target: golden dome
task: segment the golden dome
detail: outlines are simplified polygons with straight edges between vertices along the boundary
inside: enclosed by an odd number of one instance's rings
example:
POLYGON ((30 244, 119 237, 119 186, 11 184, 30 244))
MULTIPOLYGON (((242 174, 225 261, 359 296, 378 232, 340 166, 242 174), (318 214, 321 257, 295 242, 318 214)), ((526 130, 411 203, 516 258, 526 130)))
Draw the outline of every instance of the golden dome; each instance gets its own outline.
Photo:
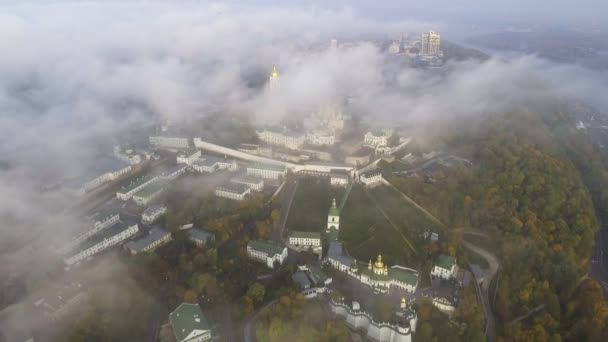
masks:
POLYGON ((377 260, 374 265, 376 267, 374 268, 383 269, 384 267, 384 263, 382 261, 382 256, 379 254, 377 258, 377 260))
POLYGON ((276 65, 273 65, 273 70, 271 74, 271 78, 276 79, 280 76, 279 75, 276 65))

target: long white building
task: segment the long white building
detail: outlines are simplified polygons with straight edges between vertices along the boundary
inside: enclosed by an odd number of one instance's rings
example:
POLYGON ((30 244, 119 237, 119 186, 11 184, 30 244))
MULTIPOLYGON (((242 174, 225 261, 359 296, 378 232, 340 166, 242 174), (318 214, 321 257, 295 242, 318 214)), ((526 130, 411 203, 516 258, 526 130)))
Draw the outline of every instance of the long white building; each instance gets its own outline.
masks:
POLYGON ((312 249, 321 247, 321 234, 317 232, 312 232, 292 231, 289 236, 289 244, 296 247, 302 247, 306 248, 309 247, 314 248, 312 249))
POLYGON ((155 176, 154 177, 150 176, 143 176, 133 180, 127 184, 122 186, 116 194, 116 196, 118 199, 126 201, 132 198, 135 193, 142 189, 149 184, 156 181, 159 178, 155 176))
POLYGON ((165 214, 167 210, 167 206, 163 205, 152 205, 148 207, 147 207, 142 214, 142 222, 145 223, 150 224, 157 220, 160 217, 165 214))
POLYGON ((300 148, 304 144, 306 140, 306 136, 302 134, 290 133, 286 133, 276 132, 268 130, 264 130, 262 131, 257 131, 258 138, 262 141, 269 144, 283 146, 290 149, 296 149, 300 148))
POLYGON ((232 200, 243 201, 247 196, 251 194, 251 189, 245 185, 239 184, 228 183, 221 186, 216 187, 215 191, 215 195, 219 197, 227 198, 232 200))
POLYGON ((190 140, 188 137, 170 136, 149 136, 149 143, 156 147, 174 149, 186 149, 190 147, 190 140))
POLYGON ((78 248, 78 252, 64 259, 64 262, 69 266, 75 264, 108 248, 118 244, 136 234, 139 231, 137 223, 128 224, 120 222, 106 229, 83 242, 78 248))
POLYGON ((250 240, 247 246, 247 255, 251 258, 264 262, 270 269, 274 268, 275 261, 280 265, 282 265, 287 256, 288 252, 286 247, 276 242, 268 240, 250 240))
POLYGON ((267 165, 255 164, 257 165, 247 166, 247 175, 251 176, 255 176, 268 179, 280 179, 286 175, 286 170, 284 166, 272 165, 267 165))

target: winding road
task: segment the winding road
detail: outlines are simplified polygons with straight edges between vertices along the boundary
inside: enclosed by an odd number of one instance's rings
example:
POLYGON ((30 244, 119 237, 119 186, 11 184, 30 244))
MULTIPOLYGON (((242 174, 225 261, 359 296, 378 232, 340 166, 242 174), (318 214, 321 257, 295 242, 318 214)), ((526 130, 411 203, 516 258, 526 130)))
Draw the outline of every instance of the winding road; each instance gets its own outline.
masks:
POLYGON ((500 265, 498 258, 491 253, 463 239, 463 246, 471 251, 480 255, 489 263, 489 275, 482 283, 480 287, 477 287, 481 301, 484 307, 484 313, 486 321, 486 328, 485 333, 488 341, 494 341, 496 337, 495 322, 494 315, 493 315, 489 299, 489 287, 493 278, 496 276, 500 265))

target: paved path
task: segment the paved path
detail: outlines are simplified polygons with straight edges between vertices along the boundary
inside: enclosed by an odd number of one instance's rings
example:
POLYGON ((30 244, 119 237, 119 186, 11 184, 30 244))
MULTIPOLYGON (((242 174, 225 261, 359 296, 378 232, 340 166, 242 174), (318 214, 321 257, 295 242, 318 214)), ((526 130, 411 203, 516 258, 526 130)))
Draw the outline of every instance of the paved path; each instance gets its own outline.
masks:
POLYGON ((500 265, 498 258, 491 253, 463 239, 463 244, 466 248, 483 257, 489 263, 489 275, 478 288, 480 299, 484 307, 484 313, 486 320, 486 338, 490 341, 494 341, 496 337, 495 324, 495 319, 490 304, 488 292, 491 282, 497 273, 500 265))

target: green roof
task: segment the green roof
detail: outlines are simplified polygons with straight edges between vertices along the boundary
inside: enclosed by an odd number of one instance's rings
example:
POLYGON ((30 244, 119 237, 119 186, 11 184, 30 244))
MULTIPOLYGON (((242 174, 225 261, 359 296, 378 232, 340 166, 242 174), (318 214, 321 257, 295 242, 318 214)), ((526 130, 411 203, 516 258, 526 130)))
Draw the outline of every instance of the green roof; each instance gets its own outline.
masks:
POLYGON ((389 281, 391 278, 389 272, 389 275, 377 274, 375 273, 366 266, 362 267, 359 271, 360 273, 367 276, 371 279, 377 280, 380 281, 389 281))
POLYGON ((258 251, 266 253, 270 255, 281 254, 285 247, 282 245, 276 242, 268 240, 250 240, 248 243, 248 247, 258 251))
POLYGON ((187 338, 194 330, 211 331, 211 326, 209 322, 198 305, 187 303, 183 303, 169 315, 169 319, 175 334, 177 341, 180 342, 187 338))
POLYGON ((127 184, 122 186, 119 191, 119 193, 125 193, 129 192, 147 182, 151 179, 152 179, 152 176, 146 175, 133 180, 127 184))
POLYGON ((413 270, 398 266, 393 266, 388 269, 388 273, 390 278, 407 284, 415 287, 418 282, 418 276, 419 278, 418 272, 413 270))
POLYGON ((340 212, 336 205, 336 202, 334 197, 331 208, 329 209, 328 216, 340 216, 340 212))
POLYGON ((298 238, 318 239, 320 239, 321 238, 321 234, 317 232, 310 232, 296 231, 292 231, 289 237, 298 238))
POLYGON ((159 181, 157 180, 147 185, 138 191, 134 194, 134 197, 141 197, 146 198, 151 196, 162 190, 165 184, 165 182, 159 181))
POLYGON ((455 258, 448 255, 442 254, 440 255, 439 255, 436 261, 435 266, 442 268, 446 270, 451 270, 454 265, 456 264, 456 260, 455 258))

